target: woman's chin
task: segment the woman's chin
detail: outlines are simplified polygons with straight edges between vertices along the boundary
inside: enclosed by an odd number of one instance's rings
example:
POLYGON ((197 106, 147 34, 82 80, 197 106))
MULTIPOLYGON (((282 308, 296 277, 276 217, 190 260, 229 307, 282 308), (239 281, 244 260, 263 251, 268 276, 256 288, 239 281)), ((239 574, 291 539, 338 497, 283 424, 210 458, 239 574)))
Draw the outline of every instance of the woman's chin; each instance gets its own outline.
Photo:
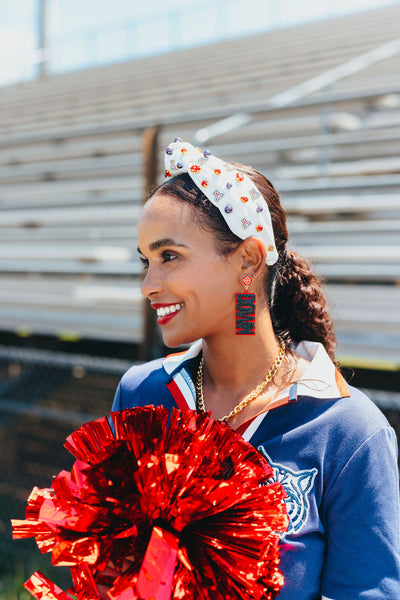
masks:
POLYGON ((198 339, 198 337, 186 336, 174 335, 171 333, 163 332, 163 342, 166 347, 171 348, 175 348, 192 344, 194 342, 198 339))
POLYGON ((174 343, 170 341, 163 339, 164 344, 167 348, 171 348, 171 349, 179 347, 181 345, 178 343, 174 343))

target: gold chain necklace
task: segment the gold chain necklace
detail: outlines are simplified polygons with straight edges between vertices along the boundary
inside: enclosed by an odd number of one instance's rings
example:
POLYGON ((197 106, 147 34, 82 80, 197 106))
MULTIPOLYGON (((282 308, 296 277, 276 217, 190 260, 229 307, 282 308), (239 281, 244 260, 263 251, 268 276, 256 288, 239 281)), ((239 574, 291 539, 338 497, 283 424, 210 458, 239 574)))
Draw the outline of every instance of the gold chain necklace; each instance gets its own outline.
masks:
MULTIPOLYGON (((261 383, 236 406, 230 413, 219 420, 222 421, 226 421, 239 413, 253 400, 258 397, 275 375, 285 355, 286 347, 284 340, 281 340, 279 353, 277 357, 262 383, 261 383)), ((196 390, 197 410, 200 412, 206 412, 203 388, 203 377, 204 357, 202 357, 198 369, 196 383, 196 390)))

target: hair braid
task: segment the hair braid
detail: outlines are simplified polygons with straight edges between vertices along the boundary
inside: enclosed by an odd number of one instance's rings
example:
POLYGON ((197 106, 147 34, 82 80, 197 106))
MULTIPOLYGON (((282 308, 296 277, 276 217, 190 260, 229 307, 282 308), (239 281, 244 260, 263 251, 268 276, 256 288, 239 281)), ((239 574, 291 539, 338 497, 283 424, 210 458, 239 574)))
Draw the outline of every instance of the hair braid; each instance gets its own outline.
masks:
POLYGON ((282 336, 296 343, 302 340, 310 340, 322 343, 331 359, 335 361, 336 338, 333 329, 333 322, 327 311, 326 303, 319 278, 313 274, 307 261, 295 252, 289 250, 282 260, 278 262, 273 284, 273 296, 270 300, 271 304, 271 314, 275 329, 282 336))

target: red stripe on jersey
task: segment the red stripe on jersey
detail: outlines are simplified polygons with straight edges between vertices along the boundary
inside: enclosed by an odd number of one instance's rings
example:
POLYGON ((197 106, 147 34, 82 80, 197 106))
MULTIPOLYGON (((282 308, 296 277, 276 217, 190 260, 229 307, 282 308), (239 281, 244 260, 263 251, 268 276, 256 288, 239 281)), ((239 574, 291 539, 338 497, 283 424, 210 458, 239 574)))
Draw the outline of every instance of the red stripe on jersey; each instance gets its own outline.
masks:
POLYGON ((167 384, 166 384, 177 405, 180 410, 187 410, 189 407, 185 398, 183 394, 175 381, 173 379, 167 384))

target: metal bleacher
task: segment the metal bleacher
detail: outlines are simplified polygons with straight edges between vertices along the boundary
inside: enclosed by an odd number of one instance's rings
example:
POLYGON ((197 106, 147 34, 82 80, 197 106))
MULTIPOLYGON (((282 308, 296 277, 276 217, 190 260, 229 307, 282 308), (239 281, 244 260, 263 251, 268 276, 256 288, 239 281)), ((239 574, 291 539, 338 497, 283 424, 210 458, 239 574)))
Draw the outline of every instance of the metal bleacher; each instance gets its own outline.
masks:
POLYGON ((45 334, 67 339, 81 338, 140 343, 143 338, 143 304, 139 292, 140 268, 136 256, 136 224, 144 194, 143 133, 150 127, 159 126, 159 158, 165 145, 175 136, 194 141, 196 133, 233 114, 246 113, 246 124, 209 140, 207 147, 223 158, 251 164, 266 174, 278 188, 289 217, 291 246, 308 257, 325 280, 339 341, 338 355, 347 364, 368 364, 396 370, 400 365, 400 79, 400 53, 395 53, 306 96, 283 105, 272 105, 269 99, 396 39, 399 35, 400 11, 399 4, 383 9, 193 49, 0 88, 0 330, 26 335, 45 334))

